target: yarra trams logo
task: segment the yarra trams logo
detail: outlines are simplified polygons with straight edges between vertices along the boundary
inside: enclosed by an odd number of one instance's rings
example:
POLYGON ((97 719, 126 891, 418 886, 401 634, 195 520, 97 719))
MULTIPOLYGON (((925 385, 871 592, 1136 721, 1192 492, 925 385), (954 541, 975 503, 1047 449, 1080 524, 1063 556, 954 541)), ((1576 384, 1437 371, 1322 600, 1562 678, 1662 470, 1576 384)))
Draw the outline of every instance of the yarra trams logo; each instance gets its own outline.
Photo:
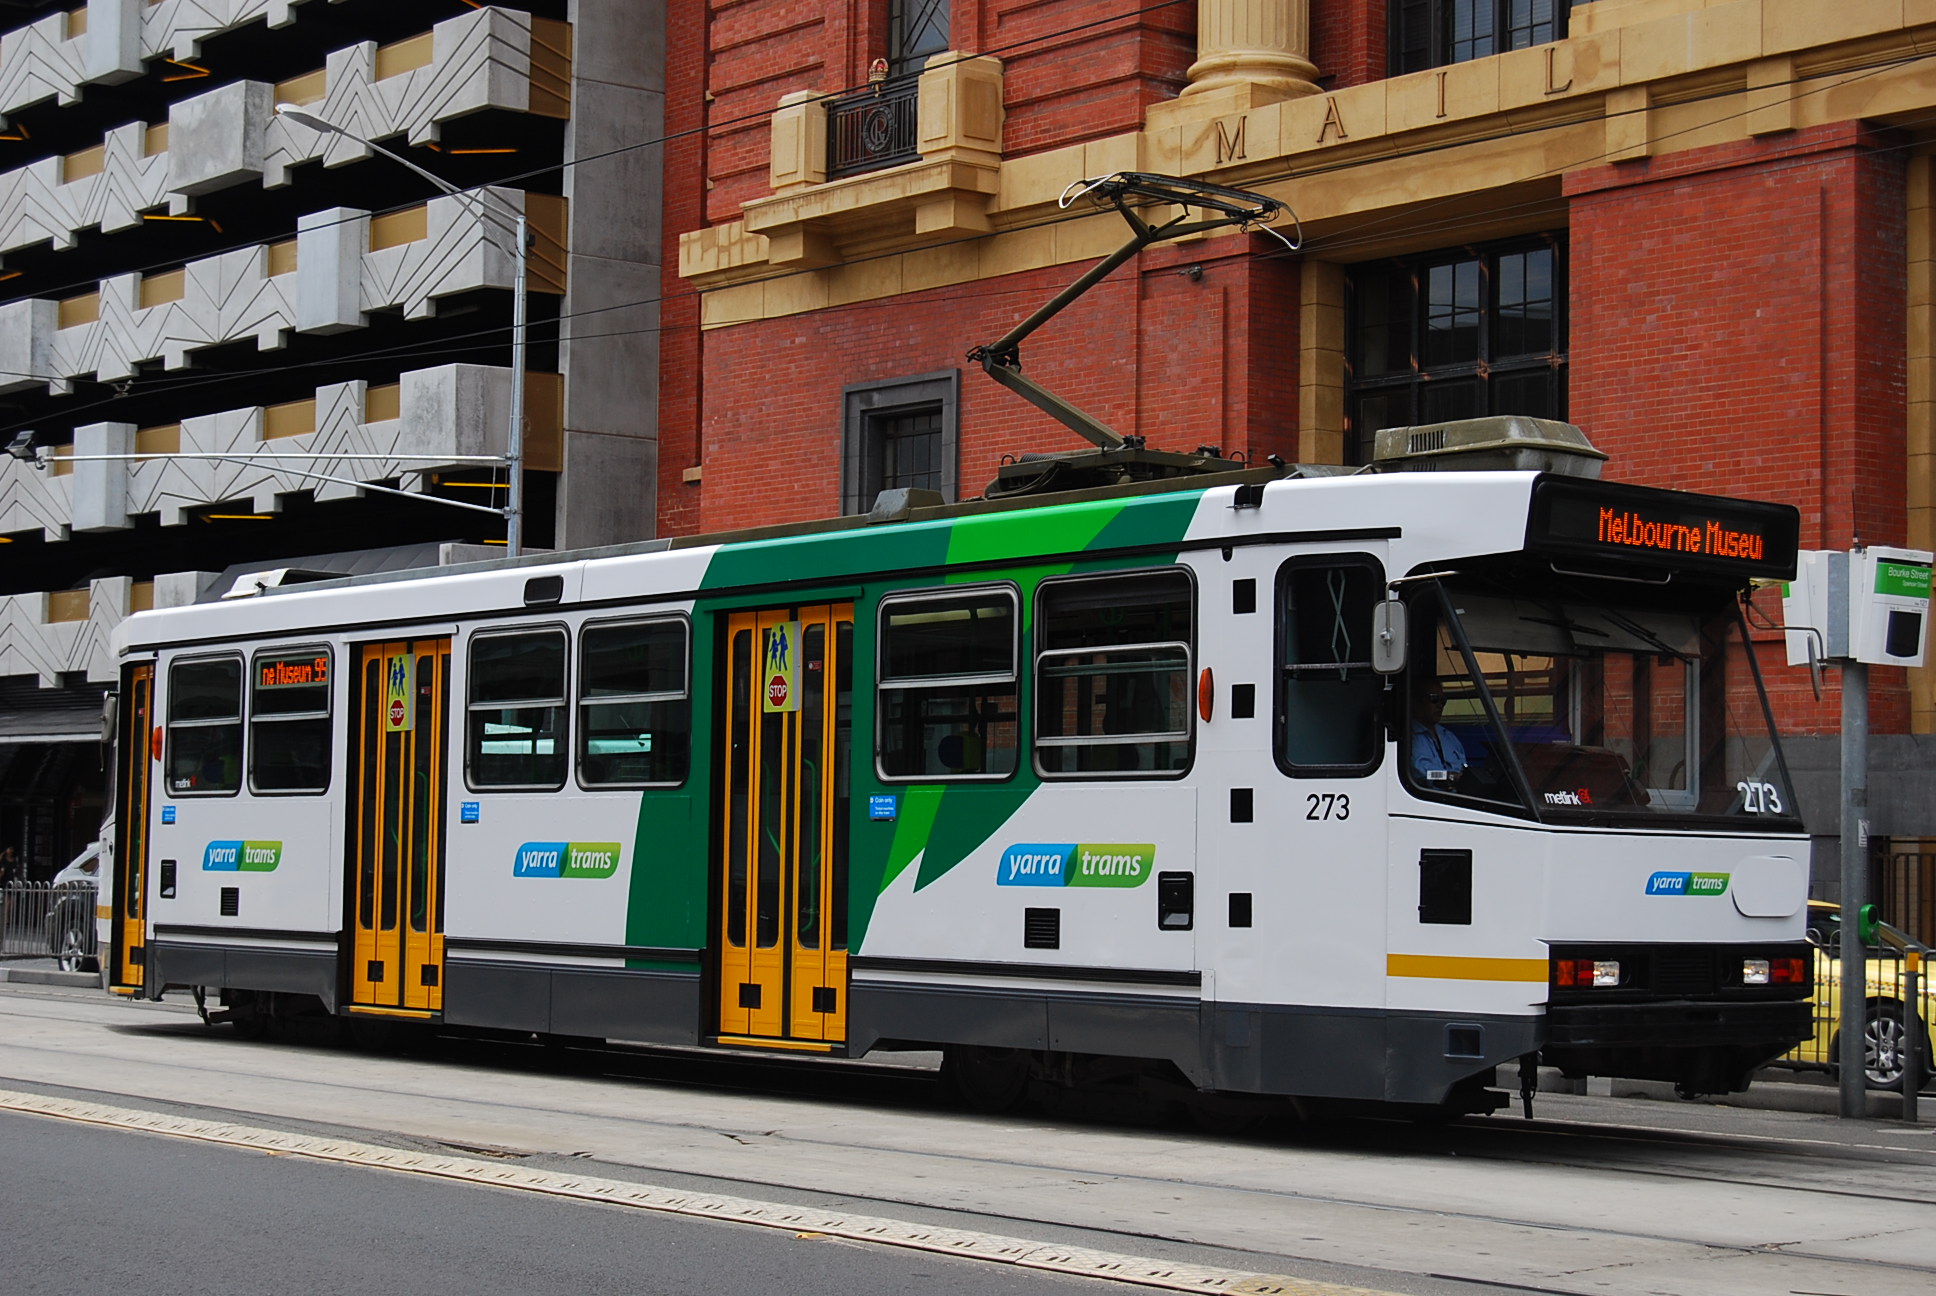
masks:
POLYGON ((997 882, 1003 886, 1134 888, 1143 884, 1154 871, 1155 845, 1144 844, 1015 844, 1006 848, 999 860, 997 882))
POLYGON ((616 874, 621 856, 621 844, 616 842, 594 843, 564 842, 526 842, 518 848, 514 858, 513 876, 535 878, 607 878, 616 874))
POLYGON ((279 865, 283 845, 282 841, 254 841, 224 840, 210 842, 205 849, 203 867, 204 871, 234 871, 267 872, 276 870, 279 865))

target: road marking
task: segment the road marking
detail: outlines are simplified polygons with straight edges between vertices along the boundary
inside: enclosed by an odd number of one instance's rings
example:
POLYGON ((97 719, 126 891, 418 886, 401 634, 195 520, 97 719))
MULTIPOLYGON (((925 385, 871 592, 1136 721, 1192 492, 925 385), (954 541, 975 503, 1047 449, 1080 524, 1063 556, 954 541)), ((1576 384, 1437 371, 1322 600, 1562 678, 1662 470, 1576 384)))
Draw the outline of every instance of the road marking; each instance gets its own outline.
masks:
POLYGON ((779 1203, 508 1165, 499 1161, 427 1153, 0 1089, 0 1109, 113 1128, 308 1158, 686 1216, 949 1255, 1059 1274, 1103 1279, 1158 1289, 1240 1296, 1393 1296, 1369 1289, 1134 1256, 997 1235, 779 1203))

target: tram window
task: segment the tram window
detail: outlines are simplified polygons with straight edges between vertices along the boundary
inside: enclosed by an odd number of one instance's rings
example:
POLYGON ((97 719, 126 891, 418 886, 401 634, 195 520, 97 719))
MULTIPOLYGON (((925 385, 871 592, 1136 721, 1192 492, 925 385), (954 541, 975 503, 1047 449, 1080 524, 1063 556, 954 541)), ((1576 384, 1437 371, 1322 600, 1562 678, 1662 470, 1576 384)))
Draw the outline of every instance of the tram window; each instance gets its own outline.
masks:
POLYGON ((564 785, 567 762, 566 633, 561 627, 538 630, 486 634, 475 637, 470 643, 467 742, 467 767, 471 786, 553 790, 564 785))
POLYGON ((256 655, 251 662, 250 709, 250 787, 257 793, 313 793, 327 790, 330 776, 331 728, 330 708, 331 656, 326 648, 309 647, 256 655))
POLYGON ((581 633, 579 684, 579 780, 585 787, 629 787, 676 785, 686 780, 689 760, 691 712, 687 673, 687 625, 682 619, 588 625, 581 633))
POLYGON ((890 600, 881 609, 877 760, 882 778, 950 779, 1009 776, 1015 770, 1018 746, 1017 603, 1013 591, 1006 587, 890 600))
POLYGON ((1371 666, 1370 639, 1373 604, 1383 595, 1382 569, 1369 558, 1294 560, 1280 570, 1278 582, 1278 691, 1275 719, 1279 767, 1294 775, 1364 774, 1378 767, 1384 749, 1381 716, 1384 684, 1371 666))
POLYGON ((1187 571, 1173 570, 1083 577, 1043 583, 1038 596, 1034 750, 1037 767, 1044 776, 1101 776, 1170 775, 1190 766, 1194 589, 1187 571))
POLYGON ((228 795, 240 789, 243 747, 241 704, 242 661, 237 657, 176 662, 169 670, 166 783, 170 795, 228 795))

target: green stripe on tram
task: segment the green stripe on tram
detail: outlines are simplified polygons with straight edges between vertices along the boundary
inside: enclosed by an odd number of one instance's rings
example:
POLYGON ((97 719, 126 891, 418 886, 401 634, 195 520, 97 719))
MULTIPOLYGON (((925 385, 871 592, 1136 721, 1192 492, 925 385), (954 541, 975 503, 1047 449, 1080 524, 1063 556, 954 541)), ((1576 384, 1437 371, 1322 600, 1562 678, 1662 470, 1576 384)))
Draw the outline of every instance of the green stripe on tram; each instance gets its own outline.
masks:
MULTIPOLYGON (((992 512, 935 521, 892 524, 723 545, 714 555, 700 584, 703 594, 724 595, 739 587, 868 581, 856 605, 854 649, 857 661, 871 664, 874 652, 873 606, 884 593, 951 583, 1016 582, 1022 616, 1020 698, 1025 710, 1032 687, 1029 663, 1035 588, 1045 577, 1171 564, 1201 505, 1202 487, 1186 487, 1175 492, 992 512)), ((864 807, 871 793, 897 794, 901 811, 894 826, 857 824, 850 842, 851 949, 861 950, 877 898, 913 866, 917 892, 946 875, 1001 829, 1041 786, 1026 749, 1018 754, 1017 771, 1001 783, 881 784, 871 758, 874 705, 870 687, 855 699, 852 804, 864 807)), ((689 800, 646 796, 639 827, 639 859, 697 852, 694 867, 673 869, 683 882, 672 882, 663 869, 639 869, 654 881, 634 884, 627 941, 643 945, 703 945, 710 833, 703 812, 685 813, 709 802, 716 754, 703 728, 696 727, 689 800)), ((712 661, 701 653, 694 658, 693 697, 714 696, 712 661)), ((870 677, 871 667, 857 671, 857 684, 870 677)))

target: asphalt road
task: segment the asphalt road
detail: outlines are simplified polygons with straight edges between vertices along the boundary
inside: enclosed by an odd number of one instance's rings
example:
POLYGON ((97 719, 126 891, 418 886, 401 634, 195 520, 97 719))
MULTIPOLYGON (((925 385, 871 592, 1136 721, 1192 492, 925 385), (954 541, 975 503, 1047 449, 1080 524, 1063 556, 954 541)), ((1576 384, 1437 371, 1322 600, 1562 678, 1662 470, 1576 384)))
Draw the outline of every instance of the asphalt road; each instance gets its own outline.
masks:
MULTIPOLYGON (((1430 1296, 1513 1290, 1584 1296, 1927 1296, 1936 1284, 1936 1126, 1635 1099, 1542 1094, 1534 1122, 1503 1114, 1440 1129, 1387 1120, 1345 1120, 1216 1139, 1177 1124, 1119 1118, 1080 1100, 998 1119, 954 1111, 920 1074, 888 1067, 725 1062, 663 1050, 548 1051, 529 1046, 434 1038, 400 1051, 309 1041, 253 1043, 202 1025, 182 1003, 127 1003, 86 991, 0 985, 0 1086, 19 1108, 33 1096, 378 1145, 414 1156, 465 1157, 525 1178, 518 1198, 447 1183, 423 1200, 394 1172, 312 1164, 351 1186, 286 1209, 282 1182, 200 1203, 187 1194, 226 1187, 218 1175, 142 1169, 137 1189, 53 1193, 56 1219, 79 1213, 88 1248, 48 1248, 58 1290, 74 1292, 72 1260, 104 1250, 124 1259, 114 1290, 145 1290, 129 1276, 159 1272, 146 1258, 259 1246, 269 1276, 350 1273, 333 1291, 373 1290, 441 1277, 444 1263, 411 1259, 444 1233, 506 1259, 484 1269, 515 1276, 539 1238, 605 1237, 562 1225, 542 1234, 495 1222, 525 1218, 564 1176, 591 1176, 654 1191, 730 1194, 774 1205, 773 1228, 728 1263, 704 1243, 667 1243, 664 1255, 700 1259, 662 1276, 649 1250, 629 1290, 738 1290, 735 1265, 788 1291, 868 1291, 882 1262, 881 1286, 938 1288, 954 1265, 794 1234, 832 1230, 786 1226, 785 1210, 896 1220, 900 1229, 953 1228, 1049 1248, 1082 1248, 1300 1280, 1430 1296), (397 1193, 396 1205, 358 1214, 359 1193, 397 1193), (756 1247, 784 1253, 764 1271, 756 1247)), ((4 1204, 60 1179, 65 1156, 28 1163, 13 1155, 15 1116, 0 1128, 0 1238, 13 1236, 20 1211, 4 1204)), ((967 1290, 990 1291, 1031 1276, 991 1265, 966 1274, 967 1290)), ((675 1219, 669 1239, 751 1232, 675 1219)), ((633 1215, 551 1199, 563 1219, 633 1215)), ((120 1148, 157 1140, 116 1133, 105 1162, 122 1175, 120 1148)), ((298 1157, 222 1152, 279 1171, 298 1157)), ((604 1290, 604 1256, 592 1255, 582 1281, 604 1290)))
POLYGON ((644 1296, 813 1294, 879 1296, 917 1291, 952 1296, 1095 1296, 1116 1286, 902 1250, 571 1201, 0 1112, 0 1175, 6 1183, 0 1215, 0 1288, 16 1296, 138 1292, 151 1296, 343 1296, 347 1294, 517 1296, 536 1292, 644 1296))

